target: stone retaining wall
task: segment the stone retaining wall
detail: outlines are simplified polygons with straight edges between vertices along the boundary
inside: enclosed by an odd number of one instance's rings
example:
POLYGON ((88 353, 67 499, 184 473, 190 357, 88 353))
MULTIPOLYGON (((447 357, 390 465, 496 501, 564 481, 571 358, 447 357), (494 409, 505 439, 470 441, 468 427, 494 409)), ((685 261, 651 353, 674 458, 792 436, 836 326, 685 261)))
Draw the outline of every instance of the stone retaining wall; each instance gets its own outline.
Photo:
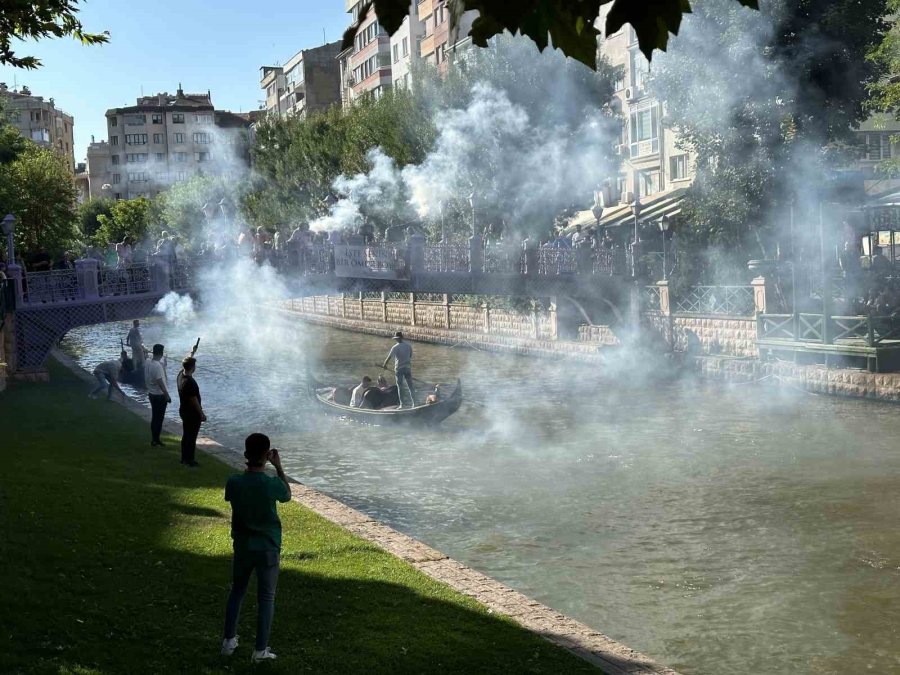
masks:
POLYGON ((756 343, 756 321, 754 317, 677 314, 666 315, 657 311, 644 312, 644 318, 648 326, 677 351, 686 351, 690 336, 694 336, 701 352, 705 354, 741 357, 758 357, 758 351, 756 343))

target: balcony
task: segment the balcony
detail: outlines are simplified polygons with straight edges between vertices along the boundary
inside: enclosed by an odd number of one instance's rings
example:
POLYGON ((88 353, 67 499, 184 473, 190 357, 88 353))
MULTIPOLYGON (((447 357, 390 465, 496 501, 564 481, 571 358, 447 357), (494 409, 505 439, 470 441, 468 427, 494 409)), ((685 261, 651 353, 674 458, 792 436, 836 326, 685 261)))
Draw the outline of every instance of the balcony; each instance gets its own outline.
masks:
POLYGON ((422 39, 420 43, 420 56, 424 58, 428 55, 434 52, 435 48, 435 39, 433 34, 422 39))
POLYGON ((417 17, 419 21, 423 21, 429 16, 433 13, 433 9, 434 0, 421 0, 418 4, 417 11, 417 17))

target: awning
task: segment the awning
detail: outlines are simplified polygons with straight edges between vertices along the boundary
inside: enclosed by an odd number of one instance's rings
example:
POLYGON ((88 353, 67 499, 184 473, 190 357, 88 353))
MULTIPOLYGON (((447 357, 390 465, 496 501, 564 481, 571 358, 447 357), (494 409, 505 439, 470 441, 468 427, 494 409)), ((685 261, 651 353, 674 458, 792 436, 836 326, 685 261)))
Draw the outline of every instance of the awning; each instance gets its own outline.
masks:
MULTIPOLYGON (((665 215, 671 218, 681 212, 681 201, 688 188, 677 188, 641 199, 640 221, 655 221, 665 215)), ((602 228, 617 227, 623 225, 633 225, 634 219, 630 204, 619 204, 611 207, 604 209, 599 225, 602 228)), ((593 229, 598 226, 593 210, 589 209, 576 213, 568 222, 565 229, 567 231, 579 224, 585 229, 593 229)))

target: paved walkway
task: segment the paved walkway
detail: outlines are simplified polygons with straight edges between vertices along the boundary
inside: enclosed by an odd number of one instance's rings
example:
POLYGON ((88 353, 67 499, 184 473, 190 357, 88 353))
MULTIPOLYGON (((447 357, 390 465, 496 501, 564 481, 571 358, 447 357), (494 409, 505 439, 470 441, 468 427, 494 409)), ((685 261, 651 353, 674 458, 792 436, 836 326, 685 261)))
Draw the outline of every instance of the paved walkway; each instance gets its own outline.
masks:
MULTIPOLYGON (((521 625, 557 645, 596 665, 609 675, 679 675, 676 671, 655 663, 650 659, 588 626, 550 608, 408 536, 292 478, 292 498, 322 516, 407 562, 430 577, 477 600, 491 610, 508 616, 521 625)), ((242 453, 222 445, 210 438, 202 436, 197 441, 197 449, 238 470, 246 468, 242 453)), ((85 382, 94 384, 93 377, 62 352, 55 350, 52 355, 85 382)), ((149 423, 151 410, 133 399, 116 400, 149 423)), ((167 421, 163 428, 168 434, 181 435, 180 424, 167 421)))

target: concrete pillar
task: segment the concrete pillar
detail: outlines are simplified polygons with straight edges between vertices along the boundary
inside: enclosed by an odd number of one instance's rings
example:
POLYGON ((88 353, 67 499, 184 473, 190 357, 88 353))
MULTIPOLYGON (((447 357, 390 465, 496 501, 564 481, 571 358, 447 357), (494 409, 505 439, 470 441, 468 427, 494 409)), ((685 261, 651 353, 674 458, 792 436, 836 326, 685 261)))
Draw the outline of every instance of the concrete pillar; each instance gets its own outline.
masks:
POLYGON ((410 308, 411 324, 414 328, 417 324, 416 319, 416 308, 415 293, 411 291, 410 296, 410 308))
POLYGON ((659 292, 660 310, 661 314, 667 316, 671 316, 671 303, 669 283, 668 280, 662 280, 657 282, 658 292, 659 292))
POLYGON ((98 278, 99 264, 96 259, 80 259, 75 261, 75 268, 79 294, 82 299, 95 299, 99 298, 99 291, 98 278))
POLYGON ((166 293, 171 290, 171 277, 172 273, 171 266, 171 262, 168 256, 154 254, 150 256, 151 286, 153 292, 166 293))
POLYGON ((387 311, 387 293, 383 291, 381 292, 382 314, 382 318, 383 322, 387 323, 388 318, 387 311))
POLYGON ((484 327, 483 331, 486 335, 491 333, 491 313, 489 305, 485 302, 482 306, 483 310, 483 317, 484 327))
POLYGON ((341 292, 341 307, 342 315, 341 313, 342 318, 346 318, 347 314, 346 307, 346 293, 341 292))
POLYGON ((425 271, 425 236, 417 233, 412 235, 408 239, 408 250, 409 270, 410 274, 417 274, 425 271))
POLYGON ((754 301, 755 314, 763 314, 767 312, 767 298, 774 298, 774 290, 772 282, 764 276, 760 276, 755 278, 750 282, 753 289, 754 301))
POLYGON ((8 266, 6 272, 7 276, 11 281, 13 288, 14 298, 15 304, 17 307, 22 305, 24 301, 24 292, 23 283, 24 271, 22 267, 14 263, 8 266))
POLYGON ((445 326, 447 330, 451 330, 451 322, 450 299, 450 294, 443 294, 443 304, 445 316, 445 326))
POLYGON ((480 274, 484 272, 484 255, 483 240, 480 235, 474 235, 469 238, 469 273, 480 274))
POLYGON ((557 298, 554 296, 550 298, 549 314, 551 337, 552 340, 557 340, 559 335, 558 330, 558 303, 557 298))

